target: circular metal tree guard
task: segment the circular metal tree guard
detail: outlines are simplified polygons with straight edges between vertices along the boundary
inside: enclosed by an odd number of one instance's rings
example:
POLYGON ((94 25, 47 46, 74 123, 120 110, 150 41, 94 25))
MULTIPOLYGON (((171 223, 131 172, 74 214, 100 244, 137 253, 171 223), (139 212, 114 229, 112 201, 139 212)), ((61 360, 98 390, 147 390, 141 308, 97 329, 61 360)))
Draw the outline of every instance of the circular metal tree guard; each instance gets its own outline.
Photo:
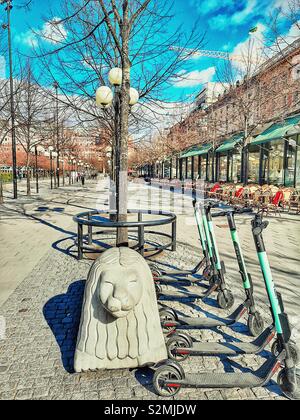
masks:
POLYGON ((137 232, 137 244, 131 247, 144 256, 145 252, 158 254, 165 250, 176 251, 176 236, 177 218, 175 214, 162 211, 148 210, 128 210, 128 215, 137 215, 137 221, 132 221, 120 222, 108 219, 111 215, 115 215, 117 211, 96 210, 80 213, 72 218, 77 223, 78 229, 77 238, 78 260, 83 259, 84 251, 93 252, 93 253, 100 252, 97 248, 93 247, 94 235, 104 235, 109 229, 128 228, 128 232, 137 232), (165 244, 155 244, 155 246, 146 246, 145 234, 152 234, 157 236, 166 238, 169 242, 165 244), (150 230, 145 228, 152 228, 165 225, 171 225, 171 232, 169 233, 150 230), (143 219, 144 215, 162 216, 158 219, 143 219), (87 233, 84 235, 84 226, 87 226, 87 233), (105 230, 95 231, 95 228, 107 229, 105 230))

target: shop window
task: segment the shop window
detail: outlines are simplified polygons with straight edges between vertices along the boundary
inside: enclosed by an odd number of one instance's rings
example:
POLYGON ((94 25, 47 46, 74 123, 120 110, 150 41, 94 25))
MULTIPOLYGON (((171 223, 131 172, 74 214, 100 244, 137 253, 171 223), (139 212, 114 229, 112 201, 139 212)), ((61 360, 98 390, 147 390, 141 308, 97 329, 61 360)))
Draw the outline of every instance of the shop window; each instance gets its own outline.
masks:
POLYGON ((187 179, 191 179, 192 177, 192 157, 189 157, 187 160, 187 179))
POLYGON ((202 156, 201 159, 201 179, 203 180, 207 180, 206 173, 207 163, 206 156, 202 156))
POLYGON ((297 153, 296 170, 296 187, 299 188, 300 186, 300 135, 298 135, 297 144, 297 153))
POLYGON ((285 185, 289 187, 294 186, 295 172, 296 159, 297 145, 297 140, 296 136, 289 138, 287 145, 286 165, 285 174, 285 185))
POLYGON ((181 179, 185 179, 186 177, 186 159, 181 159, 181 179))
POLYGON ((249 155, 248 176, 248 182, 251 183, 259 183, 259 178, 260 158, 260 150, 259 146, 251 146, 249 150, 249 155))
POLYGON ((241 176, 242 158, 241 153, 236 153, 235 155, 234 153, 230 162, 230 166, 229 170, 230 178, 229 180, 232 182, 237 183, 241 182, 241 176))
POLYGON ((210 182, 212 182, 212 177, 213 173, 212 172, 213 162, 213 158, 212 154, 209 154, 208 161, 208 162, 207 179, 210 182))
POLYGON ((227 165, 228 159, 227 154, 225 155, 221 155, 219 158, 219 181, 227 182, 227 165))
POLYGON ((270 143, 269 148, 269 176, 268 176, 270 184, 279 185, 283 185, 284 179, 284 140, 274 141, 274 142, 270 143))

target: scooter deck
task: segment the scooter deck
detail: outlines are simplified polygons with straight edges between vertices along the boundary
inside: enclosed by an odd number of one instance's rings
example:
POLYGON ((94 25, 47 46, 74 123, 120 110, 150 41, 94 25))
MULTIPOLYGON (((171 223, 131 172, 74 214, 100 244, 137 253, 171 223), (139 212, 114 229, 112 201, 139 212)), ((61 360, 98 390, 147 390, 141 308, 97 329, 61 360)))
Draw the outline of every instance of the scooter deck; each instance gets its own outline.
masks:
POLYGON ((206 293, 201 293, 201 291, 198 292, 200 293, 196 293, 188 291, 179 291, 175 290, 177 291, 162 291, 159 296, 159 300, 164 300, 182 298, 201 299, 205 297, 206 295, 206 293))
MULTIPOLYGON (((201 275, 197 275, 197 274, 194 275, 190 274, 186 276, 179 276, 175 274, 168 273, 156 278, 156 280, 163 283, 179 283, 177 282, 185 283, 200 283, 204 281, 207 281, 207 278, 201 275)), ((205 285, 199 284, 199 287, 208 287, 205 285)))
POLYGON ((180 298, 202 299, 209 296, 212 293, 218 289, 218 284, 213 287, 207 288, 204 292, 200 290, 199 291, 200 286, 196 286, 191 290, 177 290, 171 289, 171 290, 166 288, 161 291, 159 295, 159 300, 164 300, 180 298))
POLYGON ((235 324, 247 311, 247 307, 242 303, 230 316, 224 319, 216 319, 195 317, 188 317, 178 316, 178 321, 168 321, 162 322, 162 325, 168 327, 180 327, 182 326, 200 328, 212 328, 224 326, 229 326, 235 324))
POLYGON ((242 373, 244 372, 228 373, 208 373, 186 374, 185 378, 178 382, 187 387, 208 388, 252 388, 266 385, 280 367, 281 362, 273 356, 272 358, 267 360, 257 371, 242 373))
MULTIPOLYGON (((189 354, 202 355, 229 355, 252 354, 257 354, 261 352, 270 342, 274 338, 275 334, 275 328, 272 326, 266 329, 255 341, 248 343, 240 342, 220 343, 203 343, 197 342, 193 343, 193 347, 188 351, 189 354)), ((179 354, 181 349, 183 352, 188 349, 181 348, 177 348, 179 354)))

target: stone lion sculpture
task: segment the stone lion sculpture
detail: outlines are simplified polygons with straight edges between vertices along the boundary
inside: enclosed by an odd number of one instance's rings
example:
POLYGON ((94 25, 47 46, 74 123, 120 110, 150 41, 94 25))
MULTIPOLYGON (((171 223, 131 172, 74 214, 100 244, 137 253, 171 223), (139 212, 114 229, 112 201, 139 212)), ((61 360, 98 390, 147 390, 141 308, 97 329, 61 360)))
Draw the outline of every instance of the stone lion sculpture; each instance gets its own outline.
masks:
POLYGON ((89 272, 85 291, 80 324, 74 361, 75 372, 102 369, 134 368, 151 365, 167 358, 166 347, 161 327, 153 279, 148 265, 142 256, 129 248, 112 248, 102 254, 95 262, 89 272))

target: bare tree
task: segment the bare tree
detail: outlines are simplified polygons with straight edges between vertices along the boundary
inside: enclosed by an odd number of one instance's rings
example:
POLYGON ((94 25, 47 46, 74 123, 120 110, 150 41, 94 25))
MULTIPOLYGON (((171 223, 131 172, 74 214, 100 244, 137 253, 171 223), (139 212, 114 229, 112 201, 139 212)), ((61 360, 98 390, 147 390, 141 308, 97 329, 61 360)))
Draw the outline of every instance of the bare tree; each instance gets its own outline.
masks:
MULTIPOLYGON (((45 70, 47 68, 48 84, 52 83, 59 71, 63 81, 60 87, 66 103, 70 104, 83 120, 97 121, 98 125, 110 131, 113 148, 118 152, 116 161, 117 185, 117 207, 119 220, 126 220, 127 210, 128 137, 131 125, 142 118, 136 114, 133 108, 130 113, 129 100, 129 92, 131 84, 139 89, 142 105, 149 106, 153 103, 166 99, 167 86, 182 67, 183 62, 185 67, 189 65, 186 60, 187 56, 183 53, 185 46, 193 46, 195 50, 203 46, 203 36, 196 28, 188 35, 179 27, 172 33, 166 33, 165 28, 172 20, 172 3, 166 0, 110 0, 84 1, 73 0, 62 2, 60 14, 61 20, 54 19, 57 13, 53 11, 48 21, 52 26, 52 33, 46 37, 54 46, 53 50, 41 49, 37 53, 45 70), (97 109, 93 102, 96 88, 101 84, 106 84, 108 69, 118 66, 123 69, 123 78, 119 98, 119 119, 116 126, 113 109, 97 109), (174 51, 169 47, 180 45, 179 49, 174 51), (115 145, 114 138, 118 138, 119 144, 115 145), (124 179, 120 180, 120 174, 125 174, 124 179)), ((117 244, 127 244, 127 230, 119 230, 117 244)), ((45 78, 43 84, 47 85, 45 78)))

